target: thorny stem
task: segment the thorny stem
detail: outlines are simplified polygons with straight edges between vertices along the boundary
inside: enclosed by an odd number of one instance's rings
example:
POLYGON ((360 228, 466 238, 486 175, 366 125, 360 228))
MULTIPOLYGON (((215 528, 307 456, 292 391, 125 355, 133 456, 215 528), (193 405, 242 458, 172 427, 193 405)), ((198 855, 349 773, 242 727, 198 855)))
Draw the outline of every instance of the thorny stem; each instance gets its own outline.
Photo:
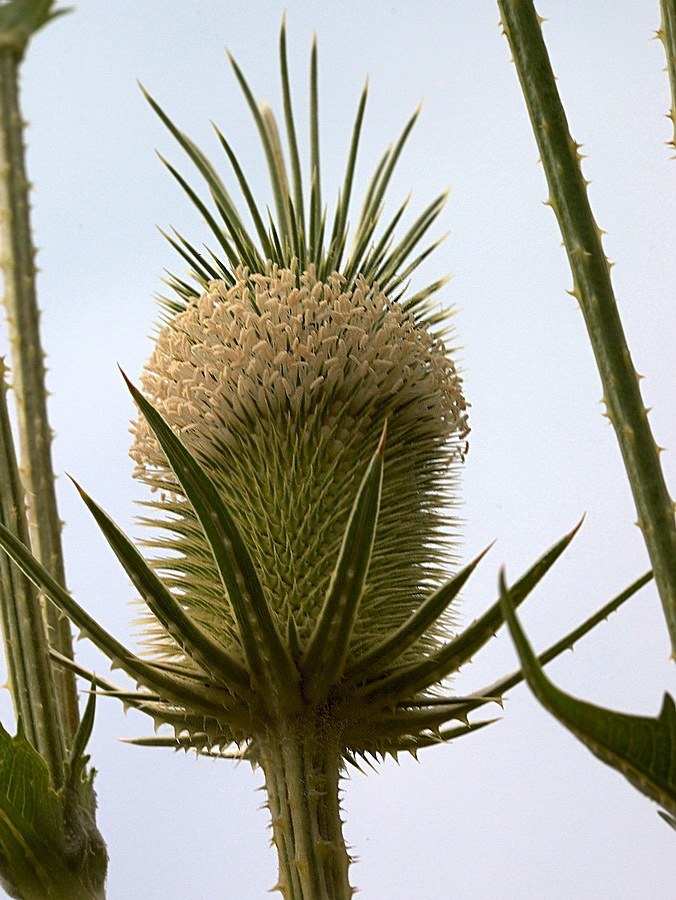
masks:
POLYGON ((602 382, 607 413, 616 433, 638 513, 638 521, 647 547, 666 618, 672 644, 672 656, 676 660, 676 527, 673 504, 667 488, 659 458, 660 450, 653 437, 618 311, 610 277, 610 265, 603 251, 600 231, 593 217, 579 163, 578 147, 571 137, 542 35, 539 18, 531 0, 498 0, 504 27, 529 112, 550 192, 549 204, 556 214, 574 279, 573 295, 578 299, 586 324, 602 382))
MULTIPOLYGON (((16 716, 20 716, 27 738, 43 757, 49 768, 52 786, 58 789, 63 783, 65 751, 63 736, 59 723, 54 686, 42 611, 37 591, 33 585, 5 554, 0 555, 0 602, 10 685, 16 716)), ((6 400, 6 386, 4 382, 4 363, 0 358, 0 521, 24 543, 28 540, 23 494, 18 472, 6 400)))
MULTIPOLYGON (((35 555, 61 584, 66 585, 51 455, 51 434, 47 414, 44 359, 39 336, 39 313, 36 300, 34 255, 30 227, 27 178, 24 163, 23 122, 20 113, 18 93, 18 71, 20 56, 13 47, 1 47, 0 52, 0 240, 2 247, 1 263, 4 282, 4 298, 9 326, 12 355, 12 383, 17 404, 22 477, 27 496, 32 544, 35 555)), ((67 744, 71 743, 79 721, 75 676, 64 668, 53 667, 53 673, 62 726, 67 744)), ((72 641, 69 623, 49 600, 44 602, 50 644, 63 655, 73 658, 72 641)))
POLYGON ((349 858, 343 837, 339 798, 340 756, 338 743, 321 723, 293 721, 281 724, 277 730, 259 743, 259 760, 264 771, 275 844, 279 862, 279 876, 276 888, 286 900, 350 900, 353 892, 348 879, 349 858))
POLYGON ((671 108, 668 116, 672 122, 673 132, 672 140, 670 142, 671 146, 676 150, 676 0, 661 0, 660 4, 661 10, 661 25, 657 34, 664 44, 667 65, 666 68, 669 78, 671 93, 671 108))

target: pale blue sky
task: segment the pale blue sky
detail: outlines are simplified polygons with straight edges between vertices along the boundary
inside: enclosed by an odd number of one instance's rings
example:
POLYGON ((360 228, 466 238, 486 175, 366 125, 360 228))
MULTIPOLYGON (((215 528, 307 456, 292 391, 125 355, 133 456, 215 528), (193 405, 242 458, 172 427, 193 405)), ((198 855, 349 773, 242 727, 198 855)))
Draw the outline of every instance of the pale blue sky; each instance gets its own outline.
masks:
MULTIPOLYGON (((143 490, 131 482, 127 427, 133 410, 115 363, 136 378, 150 350, 160 272, 181 266, 154 227, 173 225, 197 242, 207 233, 153 153, 156 147, 190 175, 189 165, 140 96, 138 78, 204 150, 221 162, 210 119, 227 134, 263 198, 267 189, 255 130, 224 55, 229 47, 259 96, 279 111, 278 30, 285 7, 296 108, 302 120, 311 34, 318 31, 325 196, 336 195, 360 88, 368 73, 371 87, 359 176, 362 187, 383 148, 394 139, 421 97, 426 104, 393 183, 390 209, 413 188, 412 216, 449 184, 453 190, 437 231, 451 233, 424 274, 454 273, 442 301, 453 306, 473 427, 464 482, 465 559, 498 540, 463 594, 466 622, 494 601, 500 564, 513 579, 586 512, 585 524, 566 555, 523 609, 523 622, 538 649, 555 640, 649 568, 613 433, 601 413, 601 391, 562 249, 525 109, 494 2, 263 0, 175 0, 102 2, 79 0, 77 11, 44 31, 29 50, 23 80, 40 281, 57 473, 70 472, 129 530, 143 490)), ((651 804, 600 763, 542 710, 521 685, 506 702, 503 720, 480 733, 345 783, 346 835, 358 859, 351 878, 366 900, 422 900, 433 896, 496 900, 672 898, 674 838, 651 804)), ((672 449, 663 458, 672 486, 676 483, 674 240, 676 163, 669 160, 668 88, 661 44, 650 39, 659 22, 658 3, 543 2, 537 4, 574 137, 584 145, 592 202, 612 260, 618 299, 658 442, 672 449)), ((145 719, 103 700, 91 746, 99 796, 99 823, 110 850, 109 900, 168 900, 265 897, 276 876, 258 775, 243 766, 121 745, 115 738, 150 733, 145 719)), ((560 687, 587 699, 629 712, 656 715, 665 689, 675 692, 674 669, 658 600, 651 586, 548 671, 560 687)), ((128 636, 133 591, 63 477, 59 483, 70 586, 78 600, 120 637, 128 636)), ((511 641, 503 634, 457 680, 458 692, 478 689, 516 666, 511 641)), ((107 674, 103 659, 84 641, 77 645, 82 663, 107 674)))

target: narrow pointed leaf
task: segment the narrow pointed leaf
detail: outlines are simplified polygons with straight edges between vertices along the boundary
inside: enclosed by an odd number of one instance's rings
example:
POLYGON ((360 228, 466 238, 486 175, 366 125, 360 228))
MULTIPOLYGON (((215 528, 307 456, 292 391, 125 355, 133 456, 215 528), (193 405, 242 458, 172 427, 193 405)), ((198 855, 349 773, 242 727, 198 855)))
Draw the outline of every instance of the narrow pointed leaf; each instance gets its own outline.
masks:
POLYGON ((676 706, 672 697, 665 693, 661 712, 656 719, 622 713, 602 708, 575 698, 558 689, 544 674, 517 618, 501 576, 501 599, 504 615, 514 642, 529 686, 542 705, 605 763, 621 772, 633 786, 664 808, 670 816, 676 815, 676 706))
POLYGON ((280 64, 285 121, 291 166, 294 202, 299 227, 301 232, 305 232, 302 177, 296 132, 293 113, 288 71, 286 36, 286 22, 284 16, 280 33, 280 64))
POLYGON ((311 215, 310 220, 311 240, 317 254, 321 246, 320 225, 322 217, 322 202, 318 114, 318 79, 317 44, 316 36, 313 40, 311 55, 310 81, 310 169, 313 188, 311 199, 311 215))
POLYGON ((391 244, 391 238, 394 231, 409 204, 411 195, 409 194, 395 214, 381 236, 378 242, 369 252, 362 266, 362 273, 365 279, 370 282, 375 281, 378 268, 386 257, 391 244))
POLYGON ((283 222, 280 229, 286 237, 288 249, 292 247, 292 234, 293 224, 291 214, 291 198, 285 161, 278 129, 274 115, 268 104, 264 102, 260 105, 260 113, 268 139, 271 154, 270 159, 275 171, 275 179, 279 186, 283 207, 283 222))
MULTIPOLYGON (((448 195, 447 190, 432 202, 420 215, 406 233, 400 242, 393 250, 376 274, 375 278, 385 290, 402 265, 444 208, 448 195)), ((401 281, 405 280, 408 276, 419 264, 441 241, 437 240, 422 256, 418 261, 400 275, 401 281)))
POLYGON ((378 163, 370 180, 363 201, 349 256, 346 265, 347 270, 351 265, 353 258, 363 254, 366 250, 366 242, 364 238, 364 232, 368 226, 370 219, 374 219, 374 213, 368 216, 367 212, 370 208, 375 191, 392 153, 391 145, 385 151, 378 163))
POLYGON ((350 639, 368 573, 378 518, 383 472, 384 429, 379 445, 370 462, 355 498, 341 548, 323 606, 301 662, 301 670, 306 680, 308 697, 316 701, 323 701, 331 685, 340 678, 348 652, 350 639))
POLYGON ((364 680, 376 670, 383 671, 398 657, 404 652, 433 624, 456 597, 488 550, 488 548, 469 564, 424 601, 418 610, 399 628, 389 637, 350 666, 344 675, 353 682, 364 680))
POLYGON ((216 746, 211 748, 188 736, 181 736, 177 737, 157 735, 130 739, 119 739, 124 743, 136 746, 149 747, 162 747, 177 750, 197 750, 200 755, 240 761, 246 758, 245 751, 225 749, 220 749, 216 746))
POLYGON ((420 309, 421 305, 433 294, 442 289, 450 280, 450 276, 447 275, 429 285, 424 289, 408 298, 402 305, 403 310, 406 312, 420 309))
POLYGON ((183 177, 168 161, 158 154, 159 158, 174 177, 183 189, 204 218, 224 251, 231 265, 235 267, 239 264, 240 260, 235 250, 222 229, 216 221, 212 214, 193 189, 183 177))
POLYGON ((231 55, 228 55, 231 65, 249 106, 260 136, 266 158, 277 215, 279 228, 284 242, 290 244, 290 234, 288 226, 288 213, 287 200, 289 196, 285 170, 279 167, 279 161, 276 157, 264 119, 260 109, 241 70, 231 55))
POLYGON ((499 721, 499 719, 492 719, 490 720, 484 720, 474 723, 470 723, 440 730, 437 736, 424 736, 408 740, 405 739, 399 742, 399 749, 403 751, 415 752, 415 750, 433 746, 451 741, 455 739, 480 730, 485 727, 499 721))
POLYGON ((235 154, 227 140, 218 128, 214 126, 218 138, 222 146, 228 157, 253 220, 264 254, 268 259, 272 256, 270 241, 265 229, 259 210, 245 176, 235 154))
POLYGON ((242 645, 252 680, 272 686, 283 697, 292 702, 295 695, 294 687, 298 681, 298 673, 282 641, 249 552, 230 513, 226 507, 212 481, 153 406, 129 381, 123 373, 127 385, 142 414, 155 435, 205 532, 240 630, 242 645))
POLYGON ((129 691, 118 687, 109 681, 86 669, 70 659, 53 650, 49 652, 54 660, 88 681, 95 688, 98 695, 114 698, 121 701, 125 707, 131 707, 145 713, 154 720, 177 727, 185 727, 194 730, 203 730, 208 727, 214 732, 218 731, 225 735, 230 731, 223 725, 222 718, 226 715, 228 724, 243 728, 250 724, 246 715, 242 708, 221 709, 221 719, 214 716, 196 715, 174 710, 167 703, 166 699, 146 691, 129 691))
POLYGON ((0 545, 27 577, 52 600, 114 664, 122 668, 131 677, 164 695, 184 703, 192 703, 209 713, 222 713, 222 707, 214 707, 212 701, 201 692, 181 680, 161 673, 131 652, 100 626, 65 590, 30 553, 27 549, 10 531, 0 524, 0 545))
MULTIPOLYGON (((435 252, 438 248, 445 240, 448 235, 444 234, 430 245, 409 263, 407 267, 400 272, 395 269, 392 273, 392 280, 386 279, 382 280, 383 288, 389 295, 405 282, 408 288, 408 282, 411 275, 431 254, 435 252)), ((444 321, 447 317, 446 312, 437 310, 437 314, 440 321, 444 321)), ((403 258, 400 263, 403 264, 403 258)))
POLYGON ((676 817, 671 816, 663 810, 658 810, 659 815, 676 831, 676 817))
POLYGON ((331 242, 331 250, 327 262, 327 266, 330 271, 339 269, 347 238, 347 219, 352 190, 355 166, 368 93, 368 80, 367 78, 360 100, 353 129, 343 186, 341 190, 335 216, 333 232, 331 242))
MULTIPOLYGON (((388 677, 364 687, 361 696, 369 698, 393 696, 410 696, 440 681, 469 661, 474 654, 491 639, 505 620, 499 599, 489 610, 451 641, 420 663, 416 663, 392 674, 388 677)), ((510 596, 514 598, 515 605, 519 605, 535 587, 570 543, 580 526, 579 524, 573 531, 566 535, 534 564, 510 590, 510 596)))
MULTIPOLYGON (((538 661, 541 666, 546 665, 565 651, 572 649, 577 642, 596 626, 605 620, 632 596, 652 579, 652 572, 647 572, 580 625, 538 656, 538 661)), ((525 677, 523 670, 518 669, 472 695, 472 699, 463 704, 462 710, 463 714, 467 714, 488 702, 499 702, 505 693, 523 681, 525 677)))
POLYGON ((393 149, 383 158, 386 162, 377 181, 373 185, 373 190, 368 192, 357 229, 358 233, 364 229, 369 221, 376 215, 376 211, 380 209, 385 192, 404 146, 419 115, 421 107, 419 106, 407 123, 399 139, 393 149))
POLYGON ((206 284, 211 279, 215 279, 220 277, 216 271, 192 245, 177 232, 174 230, 177 240, 159 228, 161 234, 190 266, 192 270, 192 274, 198 277, 201 283, 206 284))
POLYGON ((146 562, 134 545, 101 508, 74 482, 83 500, 94 517, 109 544, 137 590, 152 612, 177 642, 188 648, 188 652, 209 672, 216 675, 241 696, 251 698, 252 692, 248 674, 238 661, 229 654, 195 623, 146 562))
POLYGON ((85 709, 74 738, 69 754, 68 765, 71 783, 81 775, 88 759, 85 755, 86 748, 92 733, 94 723, 96 707, 96 695, 93 690, 95 685, 93 678, 90 683, 92 688, 85 709))
MULTIPOLYGON (((233 232, 248 236, 244 225, 230 196, 212 165, 199 148, 183 133, 176 127, 172 121, 152 97, 141 86, 141 90, 153 109, 170 132, 187 154, 207 183, 211 193, 229 228, 233 232)), ((247 243, 251 243, 249 238, 247 243)))
MULTIPOLYGON (((459 719, 465 722, 465 717, 457 714, 454 708, 443 708, 439 710, 402 710, 392 713, 383 712, 374 714, 368 721, 369 730, 390 739, 408 735, 412 736, 427 730, 436 730, 444 724, 454 719, 459 719)), ((346 734, 349 742, 350 729, 348 728, 346 734)))

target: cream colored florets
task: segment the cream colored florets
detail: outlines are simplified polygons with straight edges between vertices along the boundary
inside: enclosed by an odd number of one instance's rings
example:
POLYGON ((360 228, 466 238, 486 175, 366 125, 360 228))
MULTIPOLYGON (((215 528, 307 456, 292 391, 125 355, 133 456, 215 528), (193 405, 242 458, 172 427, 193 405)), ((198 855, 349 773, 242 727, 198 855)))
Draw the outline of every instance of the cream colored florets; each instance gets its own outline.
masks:
MULTIPOLYGON (((312 273, 273 269, 264 276, 239 270, 233 288, 219 281, 162 329, 142 379, 144 391, 214 478, 256 554, 271 604, 285 621, 291 615, 300 633, 310 628, 333 565, 352 500, 386 418, 388 437, 381 517, 365 604, 382 611, 389 626, 407 612, 436 574, 443 501, 467 431, 465 406, 459 377, 443 343, 375 287, 359 279, 353 292, 342 291, 343 278, 337 273, 321 284, 312 273)), ((233 629, 215 570, 211 589, 204 588, 214 567, 158 446, 145 424, 138 422, 132 452, 140 479, 166 492, 153 506, 173 514, 165 526, 172 535, 159 542, 180 557, 172 567, 174 587, 224 641, 233 629)))

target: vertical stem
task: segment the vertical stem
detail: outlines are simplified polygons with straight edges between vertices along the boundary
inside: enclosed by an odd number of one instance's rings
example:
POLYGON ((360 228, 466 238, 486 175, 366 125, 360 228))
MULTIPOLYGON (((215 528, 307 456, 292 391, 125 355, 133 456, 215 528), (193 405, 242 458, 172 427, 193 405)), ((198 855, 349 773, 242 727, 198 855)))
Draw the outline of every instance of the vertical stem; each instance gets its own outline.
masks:
MULTIPOLYGON (((4 298, 9 326, 12 355, 12 380, 17 403, 22 476, 27 494, 32 544, 36 557, 64 587, 65 577, 51 455, 51 434, 47 414, 44 359, 39 336, 39 313, 36 299, 34 254, 30 226, 27 179, 24 162, 23 126, 19 107, 18 88, 19 54, 12 48, 3 47, 0 51, 0 241, 2 245, 1 263, 4 282, 4 298)), ((67 669, 54 667, 54 677, 61 721, 68 745, 72 741, 79 719, 75 678, 67 669)), ((69 623, 49 601, 45 600, 49 641, 61 654, 73 658, 72 641, 69 623)))
MULTIPOLYGON (((0 600, 10 686, 16 715, 21 717, 26 736, 48 765, 52 785, 56 790, 63 784, 65 751, 63 734, 60 725, 41 603, 36 588, 3 553, 0 562, 0 600)), ((23 492, 18 473, 6 401, 6 387, 4 381, 4 362, 0 359, 0 521, 24 543, 28 541, 23 492)))
POLYGON ((653 437, 618 311, 610 276, 610 266, 602 248, 601 233, 593 217, 579 163, 578 147, 571 137, 542 35, 539 18, 531 0, 497 0, 528 110, 550 191, 549 203, 556 214, 574 279, 573 294, 579 301, 601 378, 608 416, 615 430, 638 514, 638 520, 648 551, 670 634, 673 658, 676 659, 676 527, 673 504, 666 485, 659 457, 660 450, 653 437))
POLYGON ((353 892, 348 879, 349 858, 343 838, 339 799, 340 755, 338 743, 320 722, 302 722, 285 722, 265 740, 260 742, 260 760, 265 776, 273 829, 273 840, 277 849, 279 864, 279 879, 276 887, 286 900, 350 900, 353 892))
POLYGON ((660 4, 661 10, 661 26, 657 33, 664 45, 667 64, 666 68, 669 79, 671 94, 671 108, 668 116, 672 122, 673 132, 671 146, 676 150, 676 0, 661 0, 660 4))

